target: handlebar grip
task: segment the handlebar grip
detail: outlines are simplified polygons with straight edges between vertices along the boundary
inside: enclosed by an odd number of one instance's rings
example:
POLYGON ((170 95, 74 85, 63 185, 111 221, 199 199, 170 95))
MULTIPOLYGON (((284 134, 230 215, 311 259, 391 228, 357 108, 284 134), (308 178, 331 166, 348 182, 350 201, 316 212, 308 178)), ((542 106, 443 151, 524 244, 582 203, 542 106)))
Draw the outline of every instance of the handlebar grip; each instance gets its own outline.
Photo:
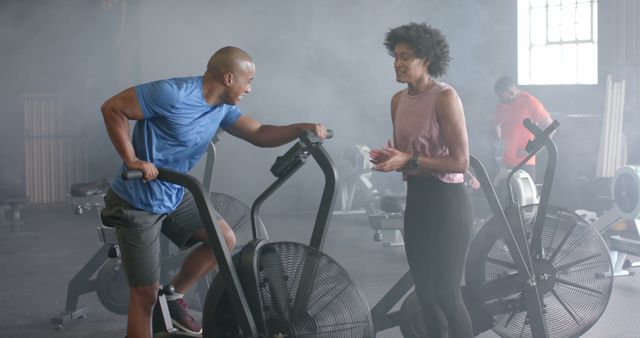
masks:
MULTIPOLYGON (((318 142, 322 143, 322 139, 319 138, 313 131, 309 130, 304 130, 300 136, 298 137, 303 138, 310 140, 315 143, 318 142)), ((329 139, 333 138, 334 134, 333 130, 331 129, 327 129, 326 131, 326 135, 325 139, 329 139)))
POLYGON ((523 121, 523 125, 534 135, 534 139, 527 142, 525 149, 529 153, 538 151, 543 147, 546 140, 550 140, 550 136, 553 132, 559 125, 559 121, 555 120, 551 123, 543 130, 542 130, 528 118, 523 121))
POLYGON ((527 129, 533 134, 535 135, 542 131, 537 125, 533 123, 531 119, 527 118, 523 120, 523 124, 525 127, 527 129))
POLYGON ((548 135, 549 135, 559 126, 559 122, 556 120, 555 120, 548 126, 547 126, 543 132, 548 135))
POLYGON ((531 121, 532 120, 528 118, 523 120, 523 125, 533 134, 537 137, 538 136, 542 133, 549 135, 559 126, 559 121, 555 120, 551 123, 543 130, 539 128, 536 124, 531 121))
POLYGON ((333 138, 334 134, 333 130, 331 129, 327 129, 326 139, 330 139, 333 138))
POLYGON ((124 172, 123 172, 121 176, 124 180, 133 180, 142 179, 144 176, 143 172, 140 170, 128 170, 124 172))

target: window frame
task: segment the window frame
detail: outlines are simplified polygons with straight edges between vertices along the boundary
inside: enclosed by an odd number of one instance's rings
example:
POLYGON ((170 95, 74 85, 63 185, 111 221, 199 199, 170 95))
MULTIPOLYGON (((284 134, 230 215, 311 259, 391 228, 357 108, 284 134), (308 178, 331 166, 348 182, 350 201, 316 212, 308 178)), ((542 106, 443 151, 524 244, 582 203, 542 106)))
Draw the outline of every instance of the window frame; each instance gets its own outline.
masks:
POLYGON ((598 0, 518 0, 517 7, 518 83, 522 85, 575 85, 579 84, 594 85, 598 83, 598 0), (579 20, 588 14, 589 20, 579 20), (544 31, 540 32, 539 27, 544 25, 544 31), (583 11, 582 16, 578 15, 579 10, 583 11))

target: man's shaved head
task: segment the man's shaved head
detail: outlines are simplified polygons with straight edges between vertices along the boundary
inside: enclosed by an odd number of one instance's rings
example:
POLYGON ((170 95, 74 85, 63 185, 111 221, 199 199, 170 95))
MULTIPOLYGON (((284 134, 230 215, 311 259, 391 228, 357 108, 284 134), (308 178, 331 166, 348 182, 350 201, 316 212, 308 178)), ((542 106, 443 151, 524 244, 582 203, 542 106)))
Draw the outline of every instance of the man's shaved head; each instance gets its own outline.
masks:
POLYGON ((242 69, 243 65, 247 62, 254 63, 250 55, 241 49, 233 46, 228 46, 220 49, 211 57, 207 65, 207 72, 214 76, 219 76, 228 73, 235 74, 242 69))
POLYGON ((255 65, 250 55, 241 49, 233 46, 227 46, 216 51, 207 64, 207 69, 202 78, 202 88, 205 99, 209 104, 216 103, 223 103, 233 105, 237 105, 243 97, 251 92, 251 85, 255 75, 255 65))

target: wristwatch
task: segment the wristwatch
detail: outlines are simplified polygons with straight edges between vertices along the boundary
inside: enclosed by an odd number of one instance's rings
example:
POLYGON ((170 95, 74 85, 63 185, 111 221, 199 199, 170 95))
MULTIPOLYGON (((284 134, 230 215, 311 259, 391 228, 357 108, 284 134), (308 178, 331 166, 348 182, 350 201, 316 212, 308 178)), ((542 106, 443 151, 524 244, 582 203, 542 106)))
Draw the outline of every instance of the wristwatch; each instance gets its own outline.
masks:
POLYGON ((408 169, 418 169, 419 167, 418 156, 417 154, 413 154, 411 158, 408 163, 408 169))

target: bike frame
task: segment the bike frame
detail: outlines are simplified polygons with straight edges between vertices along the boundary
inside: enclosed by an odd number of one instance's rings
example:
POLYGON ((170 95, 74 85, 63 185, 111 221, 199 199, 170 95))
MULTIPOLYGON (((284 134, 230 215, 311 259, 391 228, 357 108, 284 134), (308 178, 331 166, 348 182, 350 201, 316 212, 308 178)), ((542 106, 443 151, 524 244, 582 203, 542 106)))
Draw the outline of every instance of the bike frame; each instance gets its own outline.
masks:
MULTIPOLYGON (((250 337, 258 337, 260 328, 264 328, 261 323, 256 323, 256 317, 261 318, 253 313, 241 284, 237 269, 233 263, 231 254, 224 241, 220 226, 213 218, 214 209, 209 199, 204 185, 191 175, 159 168, 158 179, 182 186, 192 193, 214 254, 218 261, 219 267, 219 274, 223 280, 239 325, 243 332, 250 337)), ((252 207, 252 230, 255 238, 257 238, 256 220, 259 220, 259 210, 262 203, 295 172, 305 163, 306 158, 310 155, 317 161, 325 176, 325 187, 313 230, 310 246, 320 249, 323 245, 331 214, 337 186, 337 173, 330 157, 322 145, 322 140, 310 132, 305 132, 288 152, 277 159, 270 171, 278 178, 265 192, 260 195, 252 207)), ((140 178, 142 172, 128 172, 124 174, 128 179, 140 178)), ((302 293, 306 290, 297 290, 302 293)))
POLYGON ((471 156, 471 166, 474 170, 484 192, 490 207, 499 225, 507 230, 505 241, 518 272, 513 279, 503 279, 486 286, 490 298, 500 294, 510 294, 517 290, 521 290, 524 297, 533 337, 543 338, 548 336, 543 310, 543 302, 536 282, 539 277, 535 275, 532 258, 537 259, 542 255, 541 237, 549 201, 551 188, 557 162, 557 148, 550 135, 560 124, 554 120, 544 131, 527 119, 523 125, 536 137, 528 143, 526 149, 529 154, 512 170, 507 179, 508 200, 505 207, 501 206, 483 165, 477 158, 471 156), (529 160, 543 149, 547 149, 548 157, 539 205, 530 245, 523 225, 519 207, 514 201, 509 183, 515 172, 523 167, 529 160))
MULTIPOLYGON (((507 184, 508 190, 508 201, 505 207, 501 205, 483 164, 474 156, 470 156, 470 165, 476 174, 491 209, 500 226, 508 230, 509 236, 505 236, 505 240, 512 257, 518 273, 514 279, 503 280, 488 286, 489 294, 509 294, 516 290, 523 290, 526 305, 531 323, 532 337, 543 338, 548 337, 542 306, 542 299, 538 289, 534 272, 532 257, 541 257, 541 235, 547 208, 557 160, 557 148, 549 136, 560 124, 554 120, 544 131, 527 119, 523 124, 535 137, 527 146, 528 156, 515 167, 510 173, 506 181, 509 182, 517 170, 521 169, 529 159, 544 149, 548 150, 549 156, 546 167, 539 207, 530 249, 522 221, 519 207, 513 199, 510 184, 507 184)), ((394 306, 411 288, 415 283, 409 270, 401 278, 381 299, 371 310, 375 333, 399 325, 401 315, 400 311, 389 312, 394 306)))

